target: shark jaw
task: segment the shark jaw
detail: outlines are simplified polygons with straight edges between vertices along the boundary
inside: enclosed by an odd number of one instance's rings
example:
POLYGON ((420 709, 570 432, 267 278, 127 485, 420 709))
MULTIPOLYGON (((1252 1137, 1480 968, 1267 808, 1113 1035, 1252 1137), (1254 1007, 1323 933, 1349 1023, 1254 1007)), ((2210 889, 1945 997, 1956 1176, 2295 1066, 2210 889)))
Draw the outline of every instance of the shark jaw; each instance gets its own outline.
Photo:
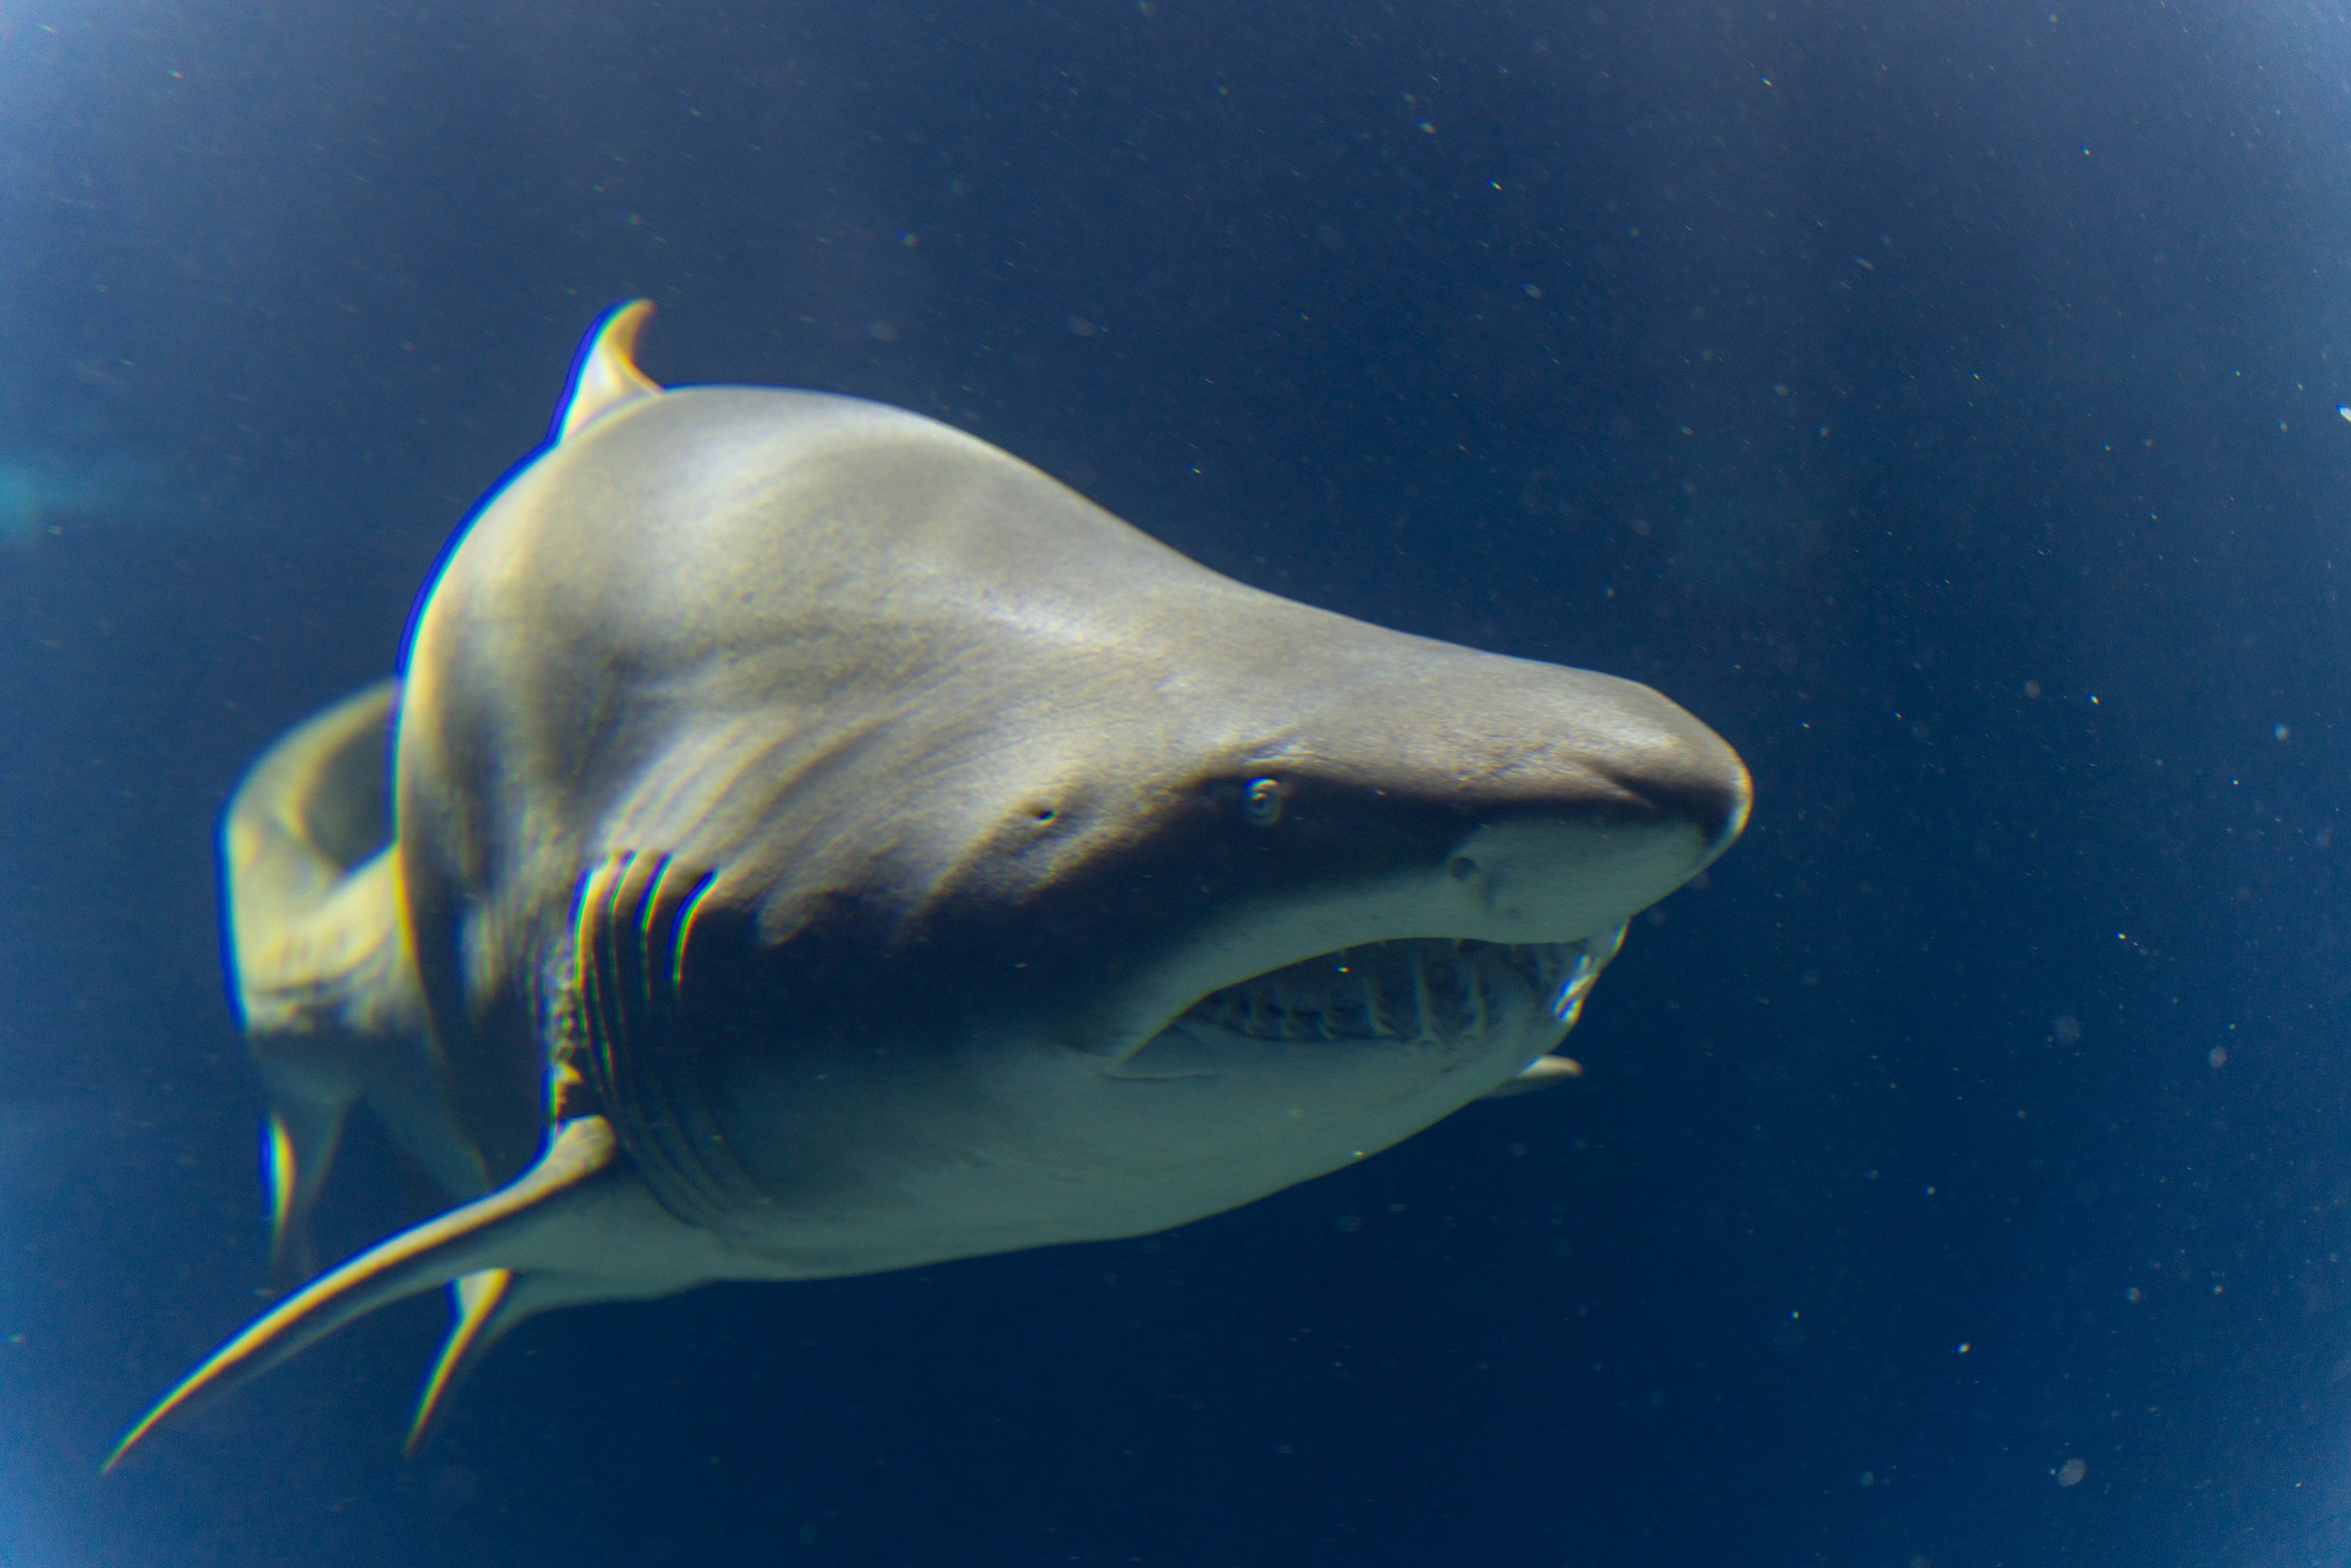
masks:
MULTIPOLYGON (((1140 1235, 1200 1219, 1342 1168, 1400 1142, 1510 1082, 1561 1042, 1623 938, 1625 919, 1694 873, 1719 847, 1691 823, 1666 821, 1607 828, 1564 821, 1484 829, 1431 864, 1350 887, 1302 888, 1237 907, 1092 998, 1065 998, 1068 1010, 974 1031, 951 1053, 933 1095, 894 1072, 885 1087, 898 1111, 865 1121, 852 1159, 862 1179, 802 1195, 778 1166, 760 1171, 761 1208, 721 1223, 780 1278, 901 1267, 1028 1247, 1140 1235)), ((726 1140, 735 1149, 762 1141, 738 1122, 726 1140)), ((846 1102, 859 1091, 835 1076, 846 1102)))
POLYGON ((1447 1075, 1468 1072, 1483 1085, 1463 1095, 1473 1099, 1552 1050, 1573 1026, 1597 976, 1622 946, 1625 921, 1708 862, 1740 824, 1703 835, 1691 822, 1670 820, 1632 823, 1523 819, 1479 827, 1430 867, 1400 872, 1360 888, 1321 895, 1307 892, 1241 912, 1174 956, 1157 980, 1137 988, 1144 1028, 1123 1030, 1107 1071, 1123 1081, 1158 1081, 1244 1072, 1268 1054, 1293 1047, 1318 1068, 1343 1075, 1364 1057, 1402 1052, 1447 1075))
POLYGON ((1219 1076, 1269 1048, 1378 1052, 1390 1050, 1465 1064, 1494 1058, 1524 1064, 1551 1051, 1573 1026, 1599 972, 1622 943, 1623 926, 1574 943, 1498 944, 1456 938, 1405 938, 1343 948, 1243 979, 1204 996, 1108 1071, 1118 1080, 1155 1081, 1219 1076))
POLYGON ((1212 988, 1119 1054, 1071 1051, 1047 1030, 1019 1028, 974 1037, 932 1071, 889 1078, 890 1109, 871 1118, 852 1108, 864 1086, 831 1075, 845 1093, 839 1113, 862 1126, 858 1148, 807 1186, 772 1165, 759 1172, 760 1198, 708 1222, 732 1278, 803 1279, 886 1270, 1029 1248, 1146 1235, 1223 1212, 1353 1164, 1401 1142, 1507 1082, 1561 1042, 1623 936, 1616 926, 1575 942, 1506 944, 1442 937, 1372 939, 1212 988))

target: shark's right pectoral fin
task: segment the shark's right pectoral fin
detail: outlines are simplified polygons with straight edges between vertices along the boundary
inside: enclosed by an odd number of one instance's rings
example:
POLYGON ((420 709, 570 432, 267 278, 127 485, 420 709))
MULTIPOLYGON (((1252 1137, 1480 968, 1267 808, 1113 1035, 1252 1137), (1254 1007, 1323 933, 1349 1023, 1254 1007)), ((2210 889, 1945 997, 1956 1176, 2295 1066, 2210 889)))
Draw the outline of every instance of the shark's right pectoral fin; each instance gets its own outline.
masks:
POLYGON ((386 737, 397 691, 388 681, 344 700, 296 727, 262 756, 240 784, 223 820, 219 844, 237 1009, 270 1101, 263 1149, 270 1206, 272 1283, 282 1291, 316 1270, 308 1224, 351 1106, 364 1098, 383 1119, 395 1145, 453 1199, 477 1197, 489 1186, 480 1157, 450 1117, 401 912, 396 861, 388 846, 386 737))
POLYGON ((622 1155, 610 1124, 590 1115, 561 1124, 541 1158, 516 1182, 394 1237, 307 1285, 234 1337, 151 1410, 120 1442, 106 1464, 109 1469, 158 1425, 201 1396, 220 1393, 257 1376, 350 1322, 392 1301, 460 1280, 458 1323, 425 1391, 411 1448, 456 1378, 507 1327, 547 1305, 667 1294, 713 1276, 691 1262, 706 1244, 653 1202, 622 1155))

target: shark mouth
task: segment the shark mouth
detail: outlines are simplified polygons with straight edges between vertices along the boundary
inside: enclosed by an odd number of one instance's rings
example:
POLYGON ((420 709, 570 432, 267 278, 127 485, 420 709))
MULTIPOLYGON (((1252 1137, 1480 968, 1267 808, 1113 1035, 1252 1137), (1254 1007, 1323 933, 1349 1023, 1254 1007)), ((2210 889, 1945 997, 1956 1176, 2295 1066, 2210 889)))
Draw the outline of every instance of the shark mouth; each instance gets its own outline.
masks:
POLYGON ((1405 1044, 1474 1051, 1508 1038, 1531 1042, 1531 1056, 1549 1048, 1572 1026, 1590 988, 1622 942, 1623 927, 1575 943, 1509 945, 1466 939, 1395 939, 1344 948, 1258 975, 1210 992, 1167 1023, 1127 1064, 1134 1076, 1155 1076, 1153 1066, 1173 1067, 1185 1043, 1216 1036, 1295 1045, 1405 1044))

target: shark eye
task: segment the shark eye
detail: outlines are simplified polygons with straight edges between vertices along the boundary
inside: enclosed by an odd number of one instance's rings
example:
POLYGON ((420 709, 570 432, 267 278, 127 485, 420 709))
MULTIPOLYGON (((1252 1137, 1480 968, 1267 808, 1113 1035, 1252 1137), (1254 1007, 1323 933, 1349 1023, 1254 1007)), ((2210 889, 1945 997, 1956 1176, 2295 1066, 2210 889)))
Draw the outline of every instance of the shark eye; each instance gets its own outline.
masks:
POLYGON ((1259 778, 1247 782, 1241 793, 1240 806, 1243 816, 1251 824, 1261 827, 1271 826, 1280 820, 1286 790, 1279 780, 1271 778, 1259 778))

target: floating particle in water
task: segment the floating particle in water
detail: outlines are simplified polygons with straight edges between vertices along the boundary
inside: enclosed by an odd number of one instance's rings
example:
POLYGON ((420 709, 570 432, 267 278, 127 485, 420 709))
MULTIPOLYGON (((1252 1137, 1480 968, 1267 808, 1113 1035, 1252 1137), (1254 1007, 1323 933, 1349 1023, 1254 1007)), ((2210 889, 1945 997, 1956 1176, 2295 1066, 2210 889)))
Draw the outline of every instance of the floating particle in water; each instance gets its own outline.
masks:
POLYGON ((2290 739, 2291 733, 2290 727, 2283 723, 2279 723, 2273 726, 2273 738, 2282 743, 2290 739))
POLYGON ((2142 1298, 2142 1292, 2139 1287, 2133 1286, 2126 1288, 2125 1294, 2126 1301, 2137 1304, 2142 1298))
POLYGON ((901 335, 900 329, 894 323, 883 319, 875 319, 869 323, 867 328, 868 335, 878 341, 886 343, 897 341, 901 335))
POLYGON ((2084 1478, 2086 1472, 2086 1462, 2079 1458, 2067 1458, 2056 1472, 2057 1484, 2062 1488, 2070 1488, 2078 1484, 2084 1478))
POLYGON ((2351 422, 2351 405, 2338 404, 2337 411, 2338 414, 2347 422, 2351 422))
POLYGON ((2071 1015, 2058 1015, 2051 1020, 2051 1034, 2057 1044, 2070 1046, 2079 1041, 2082 1037, 2083 1030, 2078 1019, 2071 1015))
POLYGON ((2208 1053, 2208 1061, 2211 1068, 2218 1070, 2225 1065, 2229 1058, 2229 1053, 2226 1046, 2214 1046, 2208 1053))

